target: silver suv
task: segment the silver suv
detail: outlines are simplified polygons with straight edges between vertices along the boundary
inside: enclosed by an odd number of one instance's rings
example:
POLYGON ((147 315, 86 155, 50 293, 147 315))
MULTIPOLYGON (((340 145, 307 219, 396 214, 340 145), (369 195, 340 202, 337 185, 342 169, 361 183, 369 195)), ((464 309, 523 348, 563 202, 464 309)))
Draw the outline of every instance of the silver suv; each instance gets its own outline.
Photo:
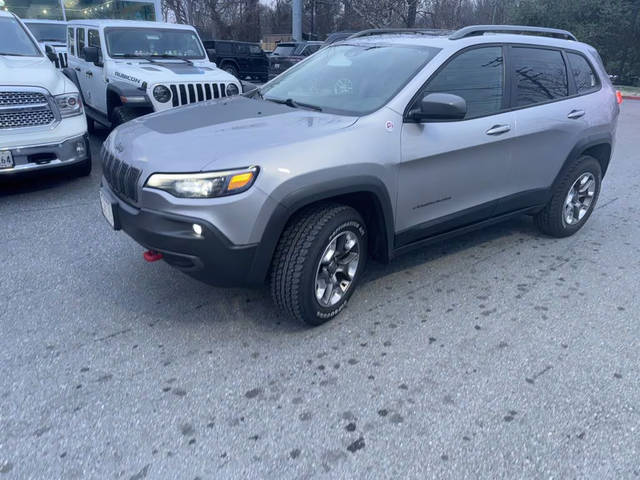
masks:
POLYGON ((296 318, 316 326, 339 314, 353 293, 369 256, 387 261, 408 250, 520 214, 531 214, 543 233, 557 237, 571 236, 583 226, 594 209, 610 159, 619 108, 614 90, 596 51, 562 30, 507 26, 472 26, 454 32, 369 30, 323 49, 259 89, 239 97, 204 102, 146 116, 116 129, 104 143, 101 201, 106 218, 146 248, 146 260, 163 260, 192 276, 215 285, 260 284, 269 280, 275 304, 296 318))

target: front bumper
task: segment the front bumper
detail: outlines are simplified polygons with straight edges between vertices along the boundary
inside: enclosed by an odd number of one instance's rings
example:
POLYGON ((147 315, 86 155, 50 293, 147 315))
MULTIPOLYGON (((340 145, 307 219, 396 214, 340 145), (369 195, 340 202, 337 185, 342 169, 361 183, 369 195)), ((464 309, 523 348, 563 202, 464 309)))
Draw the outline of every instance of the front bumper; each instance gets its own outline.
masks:
POLYGON ((90 156, 90 146, 87 134, 73 137, 58 143, 44 143, 41 145, 31 145, 23 147, 10 147, 6 148, 0 147, 0 150, 11 150, 14 163, 14 167, 0 169, 0 177, 7 176, 34 171, 65 167, 87 160, 90 156), (80 155, 78 153, 77 147, 79 143, 84 143, 84 154, 80 155))
POLYGON ((228 287, 261 284, 265 277, 255 267, 257 245, 234 245, 213 225, 201 219, 133 207, 118 197, 103 178, 101 193, 111 205, 114 219, 114 229, 123 231, 145 248, 162 253, 165 261, 172 266, 199 280, 212 285, 228 287), (193 231, 193 224, 201 225, 203 229, 202 235, 196 235, 193 231))

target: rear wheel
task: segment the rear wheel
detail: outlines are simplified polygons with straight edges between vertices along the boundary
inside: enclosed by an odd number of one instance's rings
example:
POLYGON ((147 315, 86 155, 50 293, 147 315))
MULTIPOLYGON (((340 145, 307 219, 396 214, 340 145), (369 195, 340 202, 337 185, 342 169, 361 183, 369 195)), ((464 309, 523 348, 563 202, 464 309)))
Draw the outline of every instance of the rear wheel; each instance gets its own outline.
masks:
POLYGON ((114 128, 138 117, 138 114, 132 109, 123 106, 119 106, 114 108, 111 115, 112 127, 114 128))
POLYGON ((600 192, 602 175, 600 164, 595 158, 588 156, 582 156, 575 161, 564 173, 554 190, 551 199, 544 209, 535 216, 534 220, 538 228, 545 234, 560 238, 572 235, 582 228, 594 210, 600 192))
POLYGON ((306 209, 295 216, 282 234, 273 259, 271 274, 271 288, 272 296, 277 306, 294 317, 310 325, 319 325, 333 318, 343 310, 354 291, 366 261, 367 251, 366 226, 360 214, 351 207, 337 204, 323 204, 306 209))

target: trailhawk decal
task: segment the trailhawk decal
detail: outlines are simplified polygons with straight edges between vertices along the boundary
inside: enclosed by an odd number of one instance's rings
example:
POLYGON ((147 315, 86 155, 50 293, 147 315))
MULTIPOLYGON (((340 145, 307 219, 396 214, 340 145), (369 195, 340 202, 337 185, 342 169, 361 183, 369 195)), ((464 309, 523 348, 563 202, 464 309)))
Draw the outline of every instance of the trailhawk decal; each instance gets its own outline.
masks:
POLYGON ((114 74, 115 76, 125 80, 127 80, 136 84, 140 84, 141 82, 141 80, 137 78, 124 74, 121 73, 116 71, 114 74))

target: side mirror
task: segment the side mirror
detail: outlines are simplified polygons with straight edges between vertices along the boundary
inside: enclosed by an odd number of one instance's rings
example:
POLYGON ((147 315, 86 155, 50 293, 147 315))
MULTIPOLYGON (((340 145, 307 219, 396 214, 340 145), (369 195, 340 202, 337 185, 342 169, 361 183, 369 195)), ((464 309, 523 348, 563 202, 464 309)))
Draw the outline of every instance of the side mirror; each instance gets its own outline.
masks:
POLYGON ((467 110, 466 101, 461 97, 456 95, 444 93, 432 93, 424 96, 415 109, 410 112, 410 117, 417 122, 423 122, 431 120, 461 120, 466 116, 467 110))
POLYGON ((49 60, 55 64, 57 64, 58 60, 57 53, 56 55, 55 51, 51 45, 47 44, 45 46, 45 52, 49 60))
POLYGON ((99 65, 99 51, 98 47, 90 46, 85 46, 83 49, 83 54, 85 61, 99 65))

